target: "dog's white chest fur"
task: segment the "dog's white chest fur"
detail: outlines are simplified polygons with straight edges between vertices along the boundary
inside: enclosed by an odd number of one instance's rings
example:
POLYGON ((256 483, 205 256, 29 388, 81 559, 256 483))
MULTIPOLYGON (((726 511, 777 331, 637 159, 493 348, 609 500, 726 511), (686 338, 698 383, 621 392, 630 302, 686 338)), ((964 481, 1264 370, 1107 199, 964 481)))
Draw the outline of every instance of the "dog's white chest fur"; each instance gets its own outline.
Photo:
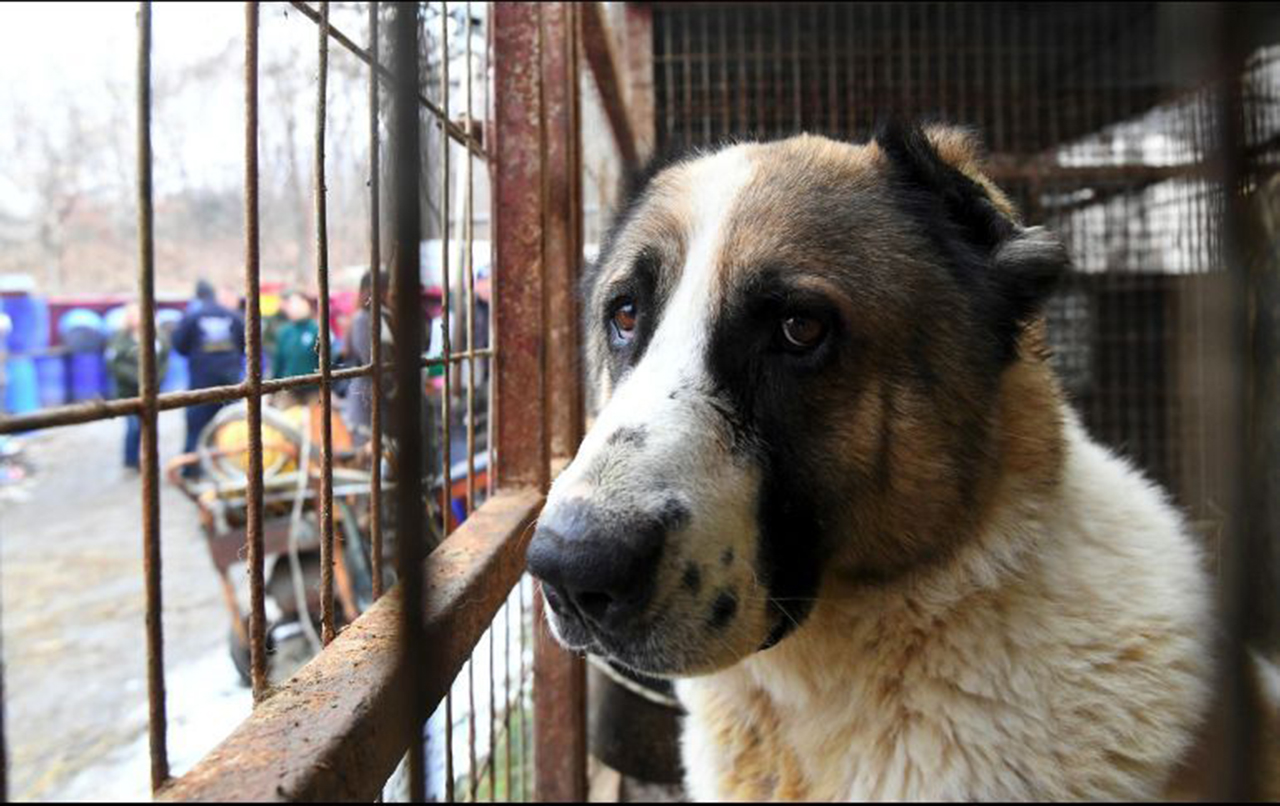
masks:
POLYGON ((682 752, 690 794, 697 799, 1130 799, 1158 797, 1205 711, 1209 690, 1210 588, 1197 545, 1160 491, 1087 437, 1069 415, 1062 480, 1050 493, 1020 492, 1012 481, 981 537, 932 569, 877 589, 827 582, 809 622, 783 643, 716 674, 681 681, 677 690, 688 709, 682 752))

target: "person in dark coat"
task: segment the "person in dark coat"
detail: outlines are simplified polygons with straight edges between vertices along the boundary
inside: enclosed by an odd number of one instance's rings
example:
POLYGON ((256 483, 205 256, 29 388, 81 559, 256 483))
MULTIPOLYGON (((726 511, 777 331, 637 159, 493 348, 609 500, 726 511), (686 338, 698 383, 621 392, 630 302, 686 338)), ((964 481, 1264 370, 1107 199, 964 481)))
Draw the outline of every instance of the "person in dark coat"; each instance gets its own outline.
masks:
MULTIPOLYGON (((188 359, 191 390, 239 383, 243 374, 245 339, 243 319, 240 314, 219 302, 213 286, 202 280, 197 284, 195 297, 173 335, 173 349, 188 359)), ((208 403, 190 406, 186 410, 187 430, 185 448, 186 452, 194 451, 201 431, 225 403, 208 403)))
MULTIPOLYGON (((106 351, 107 362, 115 384, 117 398, 136 398, 140 391, 140 311, 137 303, 131 303, 125 308, 124 321, 120 330, 111 338, 106 351)), ((124 466, 136 471, 139 467, 140 418, 137 414, 126 415, 126 431, 124 449, 124 466)), ((156 333, 156 371, 157 379, 163 378, 166 373, 170 347, 164 331, 158 329, 156 333)))

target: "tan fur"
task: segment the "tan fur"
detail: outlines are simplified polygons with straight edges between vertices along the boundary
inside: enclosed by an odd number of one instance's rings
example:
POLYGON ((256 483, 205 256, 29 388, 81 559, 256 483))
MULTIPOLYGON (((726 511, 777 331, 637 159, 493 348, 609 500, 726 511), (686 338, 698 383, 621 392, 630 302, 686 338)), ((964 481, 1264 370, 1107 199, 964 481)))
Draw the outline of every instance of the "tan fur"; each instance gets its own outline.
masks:
MULTIPOLYGON (((1087 439, 1064 402, 1047 361, 1042 322, 1025 331, 1019 360, 1001 377, 992 421, 995 471, 978 476, 969 509, 947 494, 959 469, 936 450, 948 441, 936 407, 960 404, 974 379, 947 377, 948 393, 936 399, 873 370, 867 388, 832 431, 832 446, 851 456, 871 457, 884 430, 892 427, 891 482, 886 494, 862 513, 861 532, 886 529, 898 550, 923 533, 949 533, 930 551, 905 554, 905 575, 869 586, 849 550, 847 572, 830 569, 814 612, 792 638, 723 672, 679 684, 690 713, 685 757, 694 796, 740 800, 1139 798, 1158 796, 1204 712, 1207 690, 1208 586, 1194 545, 1158 492, 1087 439), (880 392, 898 390, 891 410, 880 392)), ((743 202, 761 213, 737 216, 726 251, 738 259, 753 249, 775 253, 765 221, 782 206, 801 204, 782 184, 770 200, 743 202)), ((974 140, 952 129, 927 133, 942 156, 986 188, 999 208, 1017 220, 1009 200, 981 173, 974 140)), ((839 147, 792 140, 809 164, 830 160, 872 178, 878 169, 874 145, 853 158, 839 147)), ((945 332, 929 343, 941 372, 953 370, 945 332)), ((876 248, 909 251, 913 246, 887 225, 876 248)), ((797 160, 775 159, 762 172, 807 174, 797 160)), ((890 318, 868 324, 890 335, 902 327, 890 318)))
MULTIPOLYGON (((616 396, 549 497, 548 507, 575 500, 645 502, 650 478, 687 495, 691 523, 665 543, 653 608, 666 632, 645 636, 659 672, 685 675, 676 687, 688 710, 683 752, 690 791, 697 799, 769 800, 1146 798, 1158 796, 1203 716, 1209 687, 1210 590, 1196 545, 1160 491, 1088 437, 1065 401, 1047 361, 1042 321, 1027 324, 1014 362, 997 366, 973 343, 977 315, 963 289, 937 266, 937 249, 895 206, 886 156, 875 143, 859 146, 804 136, 777 143, 741 145, 676 166, 651 185, 600 271, 587 310, 603 312, 645 249, 660 253, 658 286, 669 307, 645 359, 612 379, 600 367, 609 355, 603 331, 587 331, 598 381, 616 396), (841 543, 828 560, 811 614, 780 644, 757 652, 772 628, 767 589, 749 564, 756 547, 755 469, 732 453, 732 435, 708 410, 681 397, 704 380, 698 369, 713 314, 750 296, 753 279, 782 271, 792 285, 819 293, 837 309, 855 349, 842 351, 838 367, 793 396, 807 435, 819 434, 821 480, 838 495, 841 543), (706 628, 711 601, 728 590, 736 599, 736 615, 717 632, 706 628), (646 426, 646 447, 611 454, 610 433, 646 426), (683 588, 679 575, 690 565, 702 572, 697 591, 683 588), (737 552, 735 565, 718 561, 726 545, 737 552)), ((998 209, 1017 222, 1011 202, 982 173, 976 141, 957 129, 933 128, 926 133, 940 155, 984 188, 998 209)))
MULTIPOLYGON (((1079 480, 1053 481, 1058 472, 1078 478, 1078 464, 1092 464, 1103 452, 1082 444, 1077 425, 1069 426, 1068 450, 1089 455, 1060 464, 1061 443, 1041 438, 1037 419, 1058 414, 1031 365, 1012 370, 1005 383, 1005 476, 993 505, 989 530, 947 562, 876 590, 834 578, 824 585, 816 611, 793 638, 722 673, 681 683, 692 734, 703 721, 718 725, 750 720, 768 727, 746 751, 728 742, 706 753, 686 753, 687 763, 706 763, 711 754, 723 753, 720 770, 732 770, 758 756, 801 759, 802 785, 761 793, 757 774, 743 785, 712 792, 694 783, 695 795, 747 799, 1080 799, 1157 797, 1202 715, 1207 695, 1207 587, 1189 540, 1153 533, 1141 547, 1109 546, 1123 501, 1114 501, 1096 527, 1079 517, 1065 535, 1046 528, 1044 510, 1080 503, 1079 480), (1164 562, 1176 572, 1166 579, 1141 580, 1164 562)), ((1151 488, 1118 466, 1111 467, 1116 496, 1151 496, 1151 488)), ((691 783, 707 772, 690 768, 691 783)))

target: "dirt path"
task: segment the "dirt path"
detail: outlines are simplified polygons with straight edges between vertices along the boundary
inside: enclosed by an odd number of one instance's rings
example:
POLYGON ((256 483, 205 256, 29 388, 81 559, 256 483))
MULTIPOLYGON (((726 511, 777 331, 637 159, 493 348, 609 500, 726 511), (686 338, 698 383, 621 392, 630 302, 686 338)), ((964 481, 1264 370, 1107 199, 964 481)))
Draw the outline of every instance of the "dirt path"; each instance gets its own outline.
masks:
MULTIPOLYGON (((146 704, 140 478, 120 465, 124 422, 116 420, 47 431, 24 438, 26 458, 35 465, 33 478, 18 488, 0 488, 0 621, 3 625, 4 709, 9 759, 10 796, 16 800, 122 796, 147 790, 145 757, 146 704), (96 779, 107 788, 85 785, 96 779)), ((170 720, 176 743, 198 754, 218 740, 207 731, 225 732, 248 707, 248 694, 240 689, 225 651, 229 622, 192 505, 175 489, 164 483, 161 502, 164 615, 170 720), (193 728, 191 714, 206 713, 214 702, 237 718, 193 728)), ((183 413, 169 411, 161 416, 161 464, 181 450, 183 413)))

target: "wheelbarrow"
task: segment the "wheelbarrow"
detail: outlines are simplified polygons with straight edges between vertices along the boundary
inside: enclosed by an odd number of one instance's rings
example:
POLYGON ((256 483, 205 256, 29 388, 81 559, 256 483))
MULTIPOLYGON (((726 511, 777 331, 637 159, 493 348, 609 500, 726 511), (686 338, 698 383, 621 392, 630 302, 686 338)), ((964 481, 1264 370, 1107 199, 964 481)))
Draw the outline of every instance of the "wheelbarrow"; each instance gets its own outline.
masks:
MULTIPOLYGON (((321 647, 317 636, 320 617, 320 541, 319 512, 321 465, 320 445, 321 407, 316 403, 281 409, 262 405, 262 534, 267 617, 268 679, 274 683, 285 679, 321 647)), ((247 561, 248 431, 246 403, 242 402, 222 408, 199 435, 196 451, 176 457, 165 468, 169 480, 195 504, 214 569, 218 575, 231 622, 230 643, 232 660, 246 685, 250 680, 248 622, 230 571, 247 561), (195 464, 201 471, 194 480, 182 471, 195 464)), ((371 456, 352 449, 346 425, 336 415, 332 420, 333 454, 334 577, 337 627, 354 620, 372 601, 372 564, 367 522, 371 456)), ((383 484, 384 490, 395 486, 390 479, 383 484)), ((389 546, 383 556, 395 556, 389 546)))

